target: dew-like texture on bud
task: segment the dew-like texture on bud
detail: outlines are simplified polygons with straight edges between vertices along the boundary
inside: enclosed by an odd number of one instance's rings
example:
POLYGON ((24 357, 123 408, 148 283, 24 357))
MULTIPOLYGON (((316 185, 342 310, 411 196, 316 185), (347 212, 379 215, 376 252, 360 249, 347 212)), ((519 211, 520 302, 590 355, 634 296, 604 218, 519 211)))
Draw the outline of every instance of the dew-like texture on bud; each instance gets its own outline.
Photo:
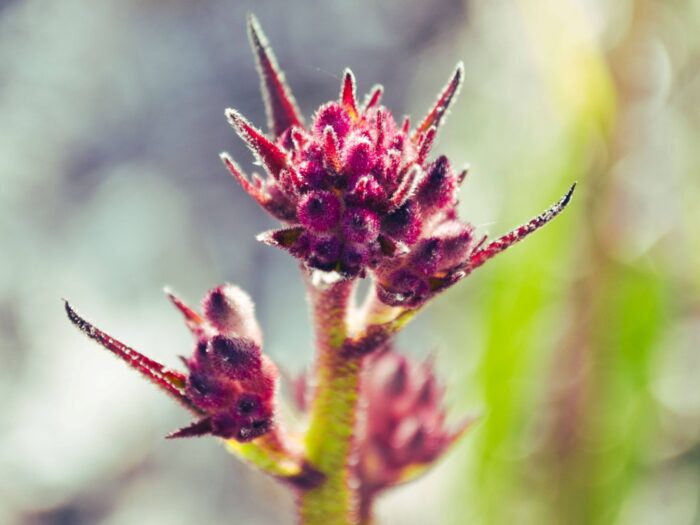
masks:
MULTIPOLYGON (((365 99, 365 104, 358 104, 357 85, 351 70, 344 71, 338 99, 321 105, 305 128, 292 96, 266 42, 260 37, 261 31, 257 26, 251 30, 251 40, 259 66, 271 137, 267 137, 233 109, 226 113, 232 125, 267 171, 267 181, 249 181, 227 156, 224 161, 242 187, 266 210, 287 224, 281 231, 299 227, 309 236, 299 234, 292 243, 269 243, 287 250, 311 269, 339 273, 342 278, 350 279, 370 274, 379 278, 380 296, 394 304, 403 296, 413 307, 419 304, 418 294, 391 288, 392 282, 384 277, 390 270, 404 266, 433 284, 429 293, 421 293, 421 301, 426 301, 517 241, 543 225, 561 211, 568 198, 537 220, 480 250, 473 242, 441 241, 436 252, 433 240, 440 237, 435 230, 446 221, 457 221, 457 194, 463 175, 457 175, 446 156, 431 157, 440 128, 459 91, 464 73, 462 64, 458 64, 432 106, 412 130, 409 117, 398 125, 390 110, 381 104, 383 88, 374 86, 365 99), (323 233, 324 241, 313 240, 323 233)), ((470 232, 471 225, 460 223, 470 232)), ((265 240, 275 237, 273 232, 265 240)))

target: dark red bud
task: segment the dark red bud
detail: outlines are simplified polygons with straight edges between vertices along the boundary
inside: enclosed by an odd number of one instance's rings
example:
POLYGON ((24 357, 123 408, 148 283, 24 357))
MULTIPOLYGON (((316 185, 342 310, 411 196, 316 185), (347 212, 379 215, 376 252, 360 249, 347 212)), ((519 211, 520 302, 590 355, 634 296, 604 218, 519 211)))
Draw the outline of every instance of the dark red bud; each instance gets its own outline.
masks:
POLYGON ((420 218, 410 200, 403 205, 385 217, 382 221, 382 232, 395 239, 403 241, 409 244, 413 243, 418 239, 421 229, 420 218))
POLYGON ((367 263, 369 258, 369 249, 363 245, 352 245, 348 244, 343 249, 341 257, 341 272, 350 276, 354 276, 358 275, 362 276, 364 267, 367 263))
POLYGON ((410 269, 420 274, 427 276, 435 273, 440 263, 442 254, 442 249, 441 240, 434 238, 422 239, 416 246, 411 253, 409 264, 410 269))
POLYGON ((379 287, 380 299, 387 304, 395 306, 416 306, 426 300, 429 296, 430 291, 429 286, 425 279, 406 269, 401 269, 390 274, 387 284, 379 287))
POLYGON ((300 223, 314 232, 324 232, 335 227, 340 219, 341 207, 339 199, 333 193, 326 191, 317 191, 307 194, 300 202, 297 211, 300 223))
POLYGON ((243 418, 255 418, 261 416, 263 412, 263 402, 260 396, 250 393, 242 393, 236 401, 235 404, 237 414, 243 418))
POLYGON ((448 159, 444 156, 439 156, 428 168, 426 174, 419 186, 416 197, 421 206, 428 211, 433 211, 447 207, 454 204, 456 192, 458 186, 456 176, 452 171, 448 159))
POLYGON ((192 401, 196 406, 205 411, 220 409, 226 406, 230 403, 234 393, 229 385, 213 376, 211 372, 204 369, 197 369, 188 376, 185 389, 185 393, 192 401))
POLYGON ((350 208, 346 210, 343 220, 343 233, 345 238, 351 242, 358 243, 370 243, 376 240, 379 233, 380 226, 380 222, 377 214, 365 208, 350 208))
POLYGON ((260 349, 251 339, 240 337, 230 337, 218 335, 210 339, 208 352, 211 356, 211 361, 212 365, 215 369, 229 378, 234 380, 249 378, 260 371, 261 365, 260 349))
POLYGON ((341 242, 335 237, 319 237, 312 240, 311 245, 311 250, 308 262, 313 267, 325 271, 330 271, 334 269, 339 260, 341 252, 341 242))

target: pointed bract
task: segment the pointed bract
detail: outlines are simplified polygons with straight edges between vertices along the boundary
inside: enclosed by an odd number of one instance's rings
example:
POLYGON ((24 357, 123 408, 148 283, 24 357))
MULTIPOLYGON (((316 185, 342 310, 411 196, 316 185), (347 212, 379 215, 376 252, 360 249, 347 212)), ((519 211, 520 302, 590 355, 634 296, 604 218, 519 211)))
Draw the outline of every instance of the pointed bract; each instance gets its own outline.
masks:
POLYGON ((277 139, 284 131, 293 126, 303 127, 303 119, 291 91, 286 83, 284 74, 279 67, 275 56, 263 31, 256 17, 250 13, 247 26, 250 43, 255 57, 261 84, 261 88, 267 116, 270 133, 277 139))
POLYGON ((181 388, 175 385, 183 385, 186 379, 183 373, 168 369, 163 365, 149 358, 99 329, 83 318, 73 309, 66 300, 65 309, 69 319, 81 332, 121 359, 191 411, 197 411, 188 398, 182 393, 181 388))
POLYGON ((420 147, 417 162, 418 164, 422 164, 426 161, 432 147, 434 143, 437 132, 437 127, 432 125, 428 130, 423 137, 420 147))
POLYGON ((346 69, 343 74, 343 78, 340 97, 340 102, 350 117, 354 120, 358 118, 358 111, 356 95, 356 82, 353 74, 350 69, 346 69))
POLYGON ((365 113, 369 110, 376 106, 380 103, 383 93, 384 87, 378 84, 372 87, 372 88, 366 96, 362 112, 365 113))
POLYGON ((266 206, 270 199, 268 195, 263 190, 261 186, 257 186, 250 181, 243 173, 239 167, 228 153, 222 151, 220 158, 231 174, 238 182, 245 191, 257 202, 264 207, 266 206))
POLYGON ((462 83, 464 69, 462 62, 459 62, 450 80, 443 89, 434 105, 421 123, 416 129, 413 135, 413 140, 417 140, 420 135, 426 132, 433 126, 439 128, 441 122, 455 97, 458 93, 462 83))
POLYGON ((326 166, 334 172, 338 173, 342 168, 337 135, 336 134, 331 126, 327 126, 324 130, 323 144, 324 148, 324 157, 326 162, 326 166))
POLYGON ((522 225, 499 238, 489 243, 484 247, 474 251, 465 265, 463 269, 469 273, 509 247, 523 239, 549 222, 565 209, 568 204, 575 189, 577 183, 574 183, 562 199, 546 211, 534 218, 526 224, 522 225))
POLYGON ((259 130, 250 124, 240 113, 233 109, 229 108, 225 113, 227 118, 232 126, 266 169, 270 176, 277 179, 282 169, 289 168, 288 165, 286 154, 281 148, 271 141, 259 130))
POLYGON ((185 320, 186 325, 191 332, 198 338, 202 333, 202 327, 204 320, 197 312, 188 306, 168 288, 165 288, 164 291, 173 304, 182 314, 185 320))
POLYGON ((205 418, 198 420, 167 435, 165 439, 173 439, 195 437, 199 437, 213 433, 212 432, 212 422, 210 417, 205 417, 205 418))

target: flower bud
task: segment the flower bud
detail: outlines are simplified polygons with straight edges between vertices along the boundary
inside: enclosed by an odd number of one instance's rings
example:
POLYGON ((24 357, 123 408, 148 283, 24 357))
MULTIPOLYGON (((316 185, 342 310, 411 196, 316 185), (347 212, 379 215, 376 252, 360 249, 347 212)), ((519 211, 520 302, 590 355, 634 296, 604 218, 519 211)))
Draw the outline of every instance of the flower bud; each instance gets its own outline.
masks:
POLYGON ((339 200, 333 193, 326 191, 315 191, 304 196, 299 203, 297 210, 299 221, 310 230, 316 232, 325 232, 335 227, 340 218, 341 209, 339 200))
POLYGON ((365 208, 348 208, 345 213, 343 219, 343 232, 345 239, 354 243, 369 244, 373 242, 377 239, 380 229, 380 223, 377 214, 365 208))
POLYGON ((465 261, 472 247, 473 235, 473 226, 453 220, 444 222, 435 229, 433 233, 434 237, 440 241, 440 252, 439 270, 449 270, 459 265, 465 261))
POLYGON ((256 319, 254 305, 249 295, 235 285, 227 284, 211 289, 202 301, 202 309, 205 317, 220 334, 244 337, 251 339, 258 345, 262 345, 262 332, 256 319))
POLYGON ((309 264, 313 267, 325 271, 330 271, 335 269, 339 260, 341 252, 341 245, 339 241, 336 237, 317 237, 312 240, 309 258, 309 264))
POLYGON ((456 191, 458 186, 457 179, 450 166, 449 160, 444 155, 439 157, 429 165, 418 189, 416 196, 418 202, 424 210, 428 213, 454 205, 456 191))
POLYGON ((222 374, 227 378, 237 380, 249 378, 260 372, 261 366, 260 350, 251 339, 239 337, 229 337, 221 335, 216 335, 209 342, 208 353, 213 368, 222 374))
POLYGON ((373 166, 374 162, 372 151, 372 145, 368 139, 360 139, 358 140, 349 140, 345 148, 345 157, 344 157, 346 169, 351 173, 357 175, 365 174, 369 172, 373 166))
POLYGON ((330 126, 333 130, 338 138, 342 141, 349 132, 351 124, 351 119, 343 107, 333 101, 321 107, 317 113, 314 122, 314 128, 318 136, 322 137, 326 126, 330 126))
POLYGON ((421 222, 417 211, 411 201, 409 201, 383 218, 382 223, 382 232, 391 237, 409 244, 413 244, 419 237, 421 230, 421 222))

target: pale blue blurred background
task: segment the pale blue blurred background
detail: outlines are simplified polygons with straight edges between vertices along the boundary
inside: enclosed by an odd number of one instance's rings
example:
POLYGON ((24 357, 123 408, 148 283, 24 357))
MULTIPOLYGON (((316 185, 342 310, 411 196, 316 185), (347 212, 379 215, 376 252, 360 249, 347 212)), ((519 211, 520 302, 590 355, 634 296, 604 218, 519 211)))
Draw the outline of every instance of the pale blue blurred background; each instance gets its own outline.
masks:
POLYGON ((238 463, 212 439, 165 442, 162 437, 188 420, 183 410, 74 330, 65 319, 60 298, 69 298, 89 319, 145 353, 173 365, 192 349, 188 333, 160 291, 168 284, 193 304, 211 287, 225 281, 237 282, 255 297, 268 352, 290 374, 309 365, 311 353, 305 302, 295 263, 284 254, 255 242, 254 235, 275 224, 246 197, 219 163, 218 152, 228 150, 249 170, 252 160, 223 118, 223 109, 233 105, 262 127, 265 117, 245 32, 245 13, 255 11, 270 38, 305 115, 338 94, 340 71, 350 65, 363 92, 376 82, 385 84, 385 102, 398 115, 422 115, 458 60, 466 61, 466 84, 436 147, 458 164, 473 165, 463 193, 462 215, 495 235, 545 209, 576 179, 580 185, 570 211, 536 237, 490 264, 433 305, 402 340, 407 351, 420 355, 436 350, 453 414, 480 413, 483 421, 426 479, 397 491, 379 504, 380 523, 700 524, 700 295, 699 176, 700 80, 700 6, 696 0, 422 0, 352 1, 16 0, 0 4, 0 523, 33 525, 237 523, 292 524, 292 497, 275 483, 238 463))

